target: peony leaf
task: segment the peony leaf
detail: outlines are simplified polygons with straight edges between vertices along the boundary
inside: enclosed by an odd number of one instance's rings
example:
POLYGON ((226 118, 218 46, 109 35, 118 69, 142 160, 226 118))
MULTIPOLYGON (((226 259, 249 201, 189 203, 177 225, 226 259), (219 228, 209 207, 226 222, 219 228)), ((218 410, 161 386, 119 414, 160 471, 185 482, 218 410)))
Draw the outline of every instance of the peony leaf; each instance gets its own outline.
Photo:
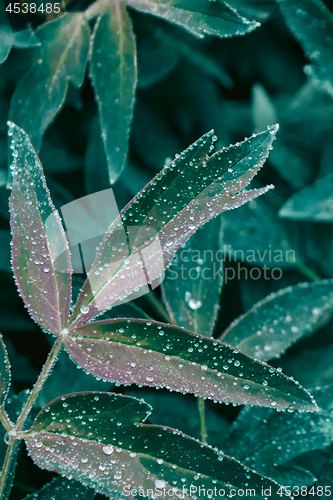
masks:
POLYGON ((22 129, 9 122, 9 134, 12 140, 11 147, 13 151, 13 163, 11 167, 13 175, 13 185, 10 200, 12 238, 12 263, 15 280, 24 302, 34 320, 43 328, 52 333, 60 333, 66 325, 70 309, 71 291, 71 270, 69 248, 60 218, 51 200, 41 165, 28 137, 22 129), (56 258, 61 254, 65 257, 62 263, 64 272, 59 272, 56 258), (48 218, 48 227, 45 225, 48 218))
POLYGON ((267 191, 270 187, 249 191, 243 191, 266 160, 277 130, 277 125, 240 143, 228 147, 210 156, 214 139, 213 132, 206 134, 192 145, 161 171, 125 208, 120 215, 111 225, 105 236, 73 312, 72 325, 82 324, 116 303, 122 298, 127 300, 133 290, 147 290, 147 281, 154 284, 161 278, 164 268, 168 266, 176 252, 199 227, 222 212, 239 206, 267 191))
POLYGON ((99 108, 104 144, 108 164, 110 184, 115 183, 125 164, 128 150, 128 140, 133 112, 137 76, 136 43, 131 21, 126 9, 126 5, 121 0, 115 0, 111 5, 109 10, 100 17, 96 24, 91 44, 91 75, 99 108))
POLYGON ((277 409, 294 408, 300 410, 313 411, 317 407, 306 391, 293 380, 271 367, 253 359, 235 349, 216 340, 191 333, 181 328, 157 322, 137 319, 120 319, 116 320, 93 322, 69 332, 64 338, 64 344, 68 353, 79 365, 97 377, 123 384, 136 384, 157 387, 163 387, 180 392, 193 393, 217 401, 273 407, 277 409))
POLYGON ((304 336, 312 333, 329 322, 333 315, 333 279, 311 283, 301 283, 295 286, 286 288, 270 295, 256 304, 245 314, 236 319, 226 330, 222 335, 219 340, 226 343, 255 358, 263 361, 278 357, 291 345, 304 336))
POLYGON ((135 490, 141 489, 140 497, 151 498, 151 492, 160 492, 166 498, 173 498, 175 494, 187 500, 194 497, 199 487, 206 490, 215 486, 217 492, 221 490, 220 495, 228 497, 234 489, 243 489, 245 484, 248 488, 254 489, 256 498, 264 498, 263 489, 272 488, 272 498, 277 498, 278 484, 269 479, 261 476, 213 448, 187 436, 181 432, 171 428, 143 423, 151 413, 151 407, 142 400, 113 393, 80 393, 65 396, 53 401, 38 414, 32 428, 25 436, 29 454, 38 465, 78 480, 110 498, 125 499, 135 490))

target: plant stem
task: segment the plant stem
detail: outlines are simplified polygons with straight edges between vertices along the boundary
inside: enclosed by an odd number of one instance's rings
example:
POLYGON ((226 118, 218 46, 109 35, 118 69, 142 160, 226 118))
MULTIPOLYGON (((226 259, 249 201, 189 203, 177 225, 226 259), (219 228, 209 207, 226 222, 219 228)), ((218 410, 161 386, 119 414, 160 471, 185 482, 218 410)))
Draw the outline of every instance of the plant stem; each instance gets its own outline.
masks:
POLYGON ((160 302, 154 294, 155 293, 151 292, 147 294, 146 297, 150 302, 156 311, 157 312, 158 312, 165 322, 169 323, 171 322, 170 318, 168 314, 160 302))
POLYGON ((84 13, 85 20, 88 21, 102 14, 110 5, 110 0, 97 0, 86 9, 84 13))
POLYGON ((198 400, 198 407, 200 419, 200 425, 201 441, 204 443, 208 442, 207 441, 206 419, 205 416, 205 401, 203 397, 199 395, 198 400))
POLYGON ((11 431, 13 427, 7 414, 3 407, 0 407, 0 420, 3 426, 7 432, 9 432, 11 431))
POLYGON ((9 440, 7 449, 0 477, 0 498, 3 498, 3 496, 7 482, 8 476, 10 472, 10 469, 12 460, 15 450, 16 447, 18 443, 15 437, 11 436, 9 440))
POLYGON ((24 425, 25 421, 29 414, 37 398, 42 387, 49 375, 53 367, 57 360, 60 351, 62 346, 62 338, 59 336, 53 345, 48 357, 38 378, 31 392, 19 418, 14 428, 16 433, 17 432, 21 431, 24 425))
POLYGON ((310 279, 314 281, 317 281, 321 279, 319 275, 309 268, 304 264, 300 262, 299 264, 298 262, 297 268, 299 271, 310 279))

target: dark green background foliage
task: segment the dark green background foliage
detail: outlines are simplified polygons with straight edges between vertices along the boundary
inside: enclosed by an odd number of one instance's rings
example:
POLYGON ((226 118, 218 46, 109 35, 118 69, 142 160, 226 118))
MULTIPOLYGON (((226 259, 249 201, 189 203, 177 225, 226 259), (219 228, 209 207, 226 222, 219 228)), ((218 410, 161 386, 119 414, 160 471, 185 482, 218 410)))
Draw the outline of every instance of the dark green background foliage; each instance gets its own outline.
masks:
MULTIPOLYGON (((241 140, 278 122, 280 129, 265 168, 255 177, 256 188, 274 183, 275 189, 238 209, 222 215, 222 245, 229 245, 225 257, 225 277, 242 268, 240 276, 223 284, 214 336, 218 339, 231 322, 269 294, 298 283, 329 279, 333 276, 333 16, 333 0, 326 0, 325 5, 309 0, 230 0, 230 5, 246 18, 262 24, 243 36, 224 38, 213 36, 198 38, 175 25, 132 8, 122 10, 126 23, 132 20, 135 36, 127 40, 130 60, 137 46, 137 75, 127 68, 124 103, 118 101, 117 80, 110 86, 104 68, 108 54, 117 51, 116 39, 101 40, 102 50, 95 55, 91 47, 92 64, 86 68, 89 30, 94 28, 94 18, 81 29, 80 49, 67 45, 67 38, 72 32, 72 25, 62 27, 55 40, 40 48, 33 35, 23 41, 18 30, 8 43, 10 27, 0 24, 0 36, 4 36, 0 54, 4 60, 0 71, 0 326, 12 365, 11 411, 15 413, 22 403, 26 389, 35 381, 50 348, 50 340, 30 318, 16 289, 11 270, 8 197, 7 119, 11 119, 27 131, 39 152, 52 198, 57 208, 77 198, 112 186, 119 208, 123 208, 167 162, 211 128, 217 136, 216 150, 241 140), (59 79, 50 91, 48 79, 52 68, 64 54, 59 79), (122 123, 119 134, 106 133, 105 122, 111 129, 122 123), (136 78, 137 84, 132 123, 131 114, 136 78), (250 270, 265 267, 265 274, 250 270), (273 261, 280 251, 283 261, 273 261), (326 20, 315 20, 320 13, 326 20), (287 252, 296 258, 286 259, 287 252)), ((251 345, 245 352, 264 361, 281 355, 269 362, 311 390, 320 408, 317 415, 277 413, 269 409, 248 407, 244 410, 225 404, 205 403, 208 442, 256 471, 285 485, 311 485, 316 478, 319 485, 333 486, 333 423, 332 390, 329 386, 333 383, 332 291, 318 290, 315 284, 303 302, 294 290, 273 309, 263 309, 261 320, 265 328, 285 328, 284 307, 293 312, 291 332, 301 331, 281 347, 268 340, 267 356, 251 351, 251 345), (319 308, 323 320, 314 326, 306 313, 309 308, 319 308)), ((63 351, 58 363, 39 396, 37 407, 41 408, 53 399, 66 393, 93 390, 109 390, 143 398, 155 408, 147 422, 174 427, 200 440, 200 424, 196 398, 190 395, 173 394, 165 390, 126 388, 98 380, 76 367, 63 351)), ((38 490, 57 475, 37 468, 22 447, 19 453, 18 467, 10 500, 21 499, 38 490)), ((59 478, 36 498, 91 498, 92 492, 59 478)), ((145 296, 119 311, 119 317, 149 317, 163 322, 166 318, 145 296)), ((243 332, 258 330, 258 316, 252 321, 251 312, 244 320, 243 332)), ((226 342, 242 350, 242 343, 235 333, 225 332, 226 342)), ((71 13, 85 11, 89 6, 89 0, 79 0, 71 13)), ((206 332, 191 318, 192 332, 210 336, 209 326, 206 332)), ((43 42, 45 25, 35 32, 43 42)), ((106 13, 100 20, 100 27, 109 22, 106 13)), ((82 283, 82 276, 76 276, 77 290, 82 283)), ((162 301, 162 293, 158 290, 154 293, 162 301)), ((104 36, 97 29, 93 37, 104 36)), ((167 280, 162 290, 167 295, 167 280)))

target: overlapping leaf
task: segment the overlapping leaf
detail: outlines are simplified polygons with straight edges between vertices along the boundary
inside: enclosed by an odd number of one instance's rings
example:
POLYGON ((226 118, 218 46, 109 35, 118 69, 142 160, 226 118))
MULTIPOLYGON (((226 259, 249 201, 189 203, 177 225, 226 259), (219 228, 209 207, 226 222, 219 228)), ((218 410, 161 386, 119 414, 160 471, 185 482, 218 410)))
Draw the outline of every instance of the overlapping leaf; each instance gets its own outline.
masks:
POLYGON ((126 5, 120 0, 116 0, 110 4, 110 9, 100 17, 96 24, 91 43, 91 74, 100 113, 104 146, 108 163, 109 175, 111 184, 116 181, 124 166, 128 149, 128 139, 133 112, 134 100, 137 76, 136 43, 131 21, 126 9, 126 5))
POLYGON ((331 173, 320 178, 313 184, 304 188, 300 191, 294 194, 282 207, 279 212, 280 217, 296 220, 304 220, 316 222, 333 222, 333 174, 331 173))
POLYGON ((286 467, 290 460, 310 450, 322 449, 330 445, 333 441, 332 403, 333 389, 331 385, 323 388, 318 388, 311 391, 319 406, 320 411, 314 414, 301 414, 295 413, 288 415, 261 408, 245 408, 233 424, 231 431, 223 446, 223 451, 233 457, 262 474, 275 478, 281 477, 281 468, 286 467))
POLYGON ((210 156, 214 139, 212 132, 205 135, 187 149, 157 175, 125 208, 118 219, 113 222, 105 236, 72 315, 72 326, 84 323, 112 305, 119 299, 127 296, 134 290, 147 285, 147 276, 142 267, 143 258, 151 282, 158 278, 163 270, 169 263, 180 246, 202 225, 223 211, 235 208, 267 191, 270 187, 249 191, 243 191, 261 167, 267 157, 276 133, 277 127, 273 127, 242 142, 228 147, 210 156), (132 240, 130 248, 126 243, 124 233, 132 240))
POLYGON ((69 82, 78 87, 82 84, 87 59, 90 30, 88 23, 84 20, 83 13, 69 13, 43 25, 36 30, 36 34, 41 43, 41 47, 39 56, 16 88, 11 102, 10 119, 24 129, 29 136, 35 149, 39 150, 43 133, 55 117, 64 103, 68 88, 69 82))
POLYGON ((333 94, 333 64, 332 60, 333 42, 333 15, 321 0, 296 0, 292 2, 288 0, 279 0, 280 7, 283 14, 289 27, 302 46, 308 56, 315 66, 309 68, 309 71, 316 81, 331 94, 333 94))
POLYGON ((272 488, 272 498, 277 498, 278 485, 272 481, 255 473, 238 462, 174 429, 141 423, 145 421, 151 412, 151 407, 141 400, 113 393, 79 393, 60 398, 51 403, 39 413, 31 430, 25 437, 29 453, 35 462, 42 467, 56 471, 76 479, 109 497, 121 499, 126 499, 132 490, 140 489, 142 498, 150 497, 148 490, 163 493, 164 498, 174 498, 176 493, 181 494, 183 499, 198 498, 199 486, 204 489, 216 487, 217 494, 228 496, 233 489, 241 489, 245 486, 255 490, 255 496, 259 498, 263 496, 262 488, 272 488))
POLYGON ((70 307, 71 284, 70 286, 71 272, 69 249, 59 216, 54 207, 47 188, 43 171, 35 151, 24 131, 12 123, 9 123, 9 134, 12 140, 13 160, 12 166, 13 180, 12 192, 10 200, 12 239, 12 263, 14 275, 19 291, 31 315, 40 326, 53 333, 59 333, 66 325, 70 307), (62 270, 67 272, 58 271, 56 258, 61 254, 65 256, 62 270), (51 225, 46 232, 45 222, 50 215, 51 225))
POLYGON ((50 483, 46 485, 40 490, 28 496, 23 500, 72 500, 81 498, 85 500, 93 500, 95 496, 94 490, 84 486, 78 482, 62 477, 58 477, 50 483))
POLYGON ((177 253, 167 271, 162 287, 163 297, 173 323, 190 331, 204 336, 211 337, 219 309, 219 300, 222 287, 223 275, 222 234, 220 218, 215 218, 197 231, 177 253))
POLYGON ((64 344, 71 357, 86 370, 101 378, 123 384, 135 384, 157 387, 163 387, 180 392, 191 393, 218 401, 224 401, 242 404, 252 404, 285 409, 290 407, 300 410, 315 410, 316 406, 306 391, 294 381, 270 366, 254 360, 235 349, 212 339, 191 333, 181 328, 153 321, 129 319, 121 319, 89 323, 69 333, 64 338, 64 344))
POLYGON ((286 288, 270 295, 256 304, 245 314, 236 319, 221 336, 220 340, 257 359, 266 360, 279 356, 292 344, 305 335, 309 335, 328 322, 333 317, 333 279, 311 283, 302 283, 295 286, 286 288))
POLYGON ((128 0, 128 4, 132 7, 140 11, 157 16, 181 27, 192 34, 198 37, 204 37, 206 34, 218 36, 222 38, 245 34, 250 32, 261 25, 254 21, 250 21, 239 15, 236 10, 224 1, 211 2, 206 0, 128 0))
POLYGON ((0 345, 1 343, 0 350, 0 406, 2 406, 4 402, 8 392, 10 384, 10 376, 11 378, 10 370, 10 366, 6 348, 1 334, 0 336, 0 345))

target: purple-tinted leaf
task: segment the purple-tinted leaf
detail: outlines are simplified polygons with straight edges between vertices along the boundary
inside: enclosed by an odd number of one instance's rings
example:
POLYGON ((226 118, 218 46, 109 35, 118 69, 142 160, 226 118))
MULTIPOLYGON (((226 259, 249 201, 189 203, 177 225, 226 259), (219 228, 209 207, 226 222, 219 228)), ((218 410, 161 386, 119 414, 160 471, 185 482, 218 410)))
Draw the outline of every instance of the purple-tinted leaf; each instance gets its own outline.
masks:
POLYGON ((209 337, 212 335, 219 309, 219 301, 222 288, 223 274, 222 237, 221 218, 216 218, 199 229, 177 253, 172 261, 171 266, 167 269, 165 278, 162 285, 162 290, 164 301, 173 324, 183 327, 192 332, 209 337))
POLYGON ((248 404, 285 409, 290 407, 300 410, 316 410, 315 404, 307 392, 297 383, 274 368, 253 359, 235 349, 216 340, 193 334, 181 328, 153 321, 134 319, 121 319, 89 323, 70 332, 64 337, 64 344, 71 357, 81 366, 98 377, 123 384, 135 384, 157 387, 163 387, 180 392, 196 394, 217 401, 223 401, 241 404, 248 404))
POLYGON ((130 495, 132 489, 141 489, 140 497, 151 498, 152 492, 157 492, 166 499, 178 497, 188 500, 195 498, 200 486, 202 490, 216 486, 216 491, 225 490, 218 495, 229 497, 233 489, 243 489, 244 485, 255 490, 256 499, 264 497, 263 489, 272 488, 272 498, 277 499, 277 483, 252 471, 241 464, 209 446, 205 445, 175 429, 142 423, 151 414, 151 407, 142 400, 113 393, 80 393, 65 396, 52 402, 38 414, 32 428, 25 438, 29 453, 35 462, 43 468, 55 471, 78 480, 110 498, 125 499, 130 495))
POLYGON ((333 315, 333 279, 311 283, 301 283, 295 286, 283 289, 266 297, 255 305, 245 314, 236 319, 225 331, 219 339, 224 342, 257 359, 265 361, 281 355, 291 345, 302 337, 310 334, 329 322, 333 315))
POLYGON ((9 389, 11 376, 10 365, 8 357, 6 348, 1 334, 0 335, 0 345, 1 343, 0 350, 0 406, 2 406, 6 398, 9 389))
POLYGON ((28 137, 23 130, 9 122, 9 134, 12 140, 11 145, 13 152, 13 162, 11 167, 13 175, 12 193, 10 198, 11 226, 13 236, 12 245, 12 263, 15 280, 24 302, 34 320, 43 328, 52 333, 60 333, 66 325, 70 308, 71 284, 71 270, 69 249, 59 215, 55 209, 51 200, 41 165, 28 137), (65 257, 64 267, 67 272, 59 272, 55 267, 56 257, 62 253, 65 257), (46 221, 51 214, 49 225, 47 233, 45 225, 46 221))
POLYGON ((176 252, 198 228, 223 211, 235 208, 264 193, 269 187, 251 191, 243 191, 266 160, 277 130, 275 126, 240 143, 228 147, 210 156, 215 138, 212 132, 205 134, 159 173, 123 210, 119 217, 111 225, 104 238, 74 310, 72 320, 74 325, 82 324, 113 305, 120 299, 128 297, 133 290, 139 289, 160 278, 164 269, 171 261, 176 252))

